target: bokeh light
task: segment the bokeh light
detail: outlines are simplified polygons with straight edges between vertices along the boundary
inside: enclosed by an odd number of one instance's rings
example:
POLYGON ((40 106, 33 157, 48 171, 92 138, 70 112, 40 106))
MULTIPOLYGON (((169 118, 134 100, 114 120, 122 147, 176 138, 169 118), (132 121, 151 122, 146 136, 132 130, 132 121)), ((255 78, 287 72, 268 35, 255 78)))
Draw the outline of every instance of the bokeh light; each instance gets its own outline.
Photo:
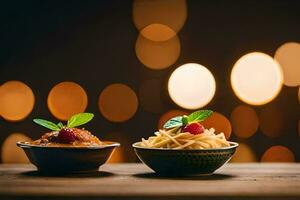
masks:
MULTIPOLYGON (((123 141, 122 142, 122 143, 123 144, 116 148, 115 147, 113 154, 112 152, 111 156, 107 162, 108 163, 116 163, 125 162, 125 148, 127 148, 123 145, 124 139, 122 140, 122 137, 120 137, 126 133, 116 132, 112 132, 110 133, 105 135, 105 140, 119 142, 123 141)), ((102 137, 101 139, 103 139, 102 137)))
POLYGON ((273 100, 277 96, 280 91, 282 87, 283 80, 283 76, 282 71, 279 65, 273 58, 266 54, 258 52, 254 52, 245 55, 238 60, 235 64, 231 72, 231 83, 233 90, 237 96, 241 100, 249 104, 254 105, 262 105, 267 103, 273 100))
POLYGON ((239 146, 236 151, 231 160, 231 162, 239 163, 250 162, 257 162, 257 158, 254 151, 251 148, 251 147, 244 143, 240 143, 239 146))
POLYGON ((216 112, 214 112, 210 117, 200 123, 206 128, 209 129, 209 128, 213 128, 215 129, 217 134, 221 132, 223 132, 227 140, 230 137, 232 130, 231 124, 228 118, 223 115, 223 114, 216 112))
POLYGON ((162 89, 162 82, 156 79, 149 79, 151 80, 147 80, 141 83, 139 90, 139 100, 141 105, 143 109, 149 112, 156 113, 161 113, 161 110, 162 112, 164 106, 162 100, 162 93, 161 95, 162 89))
POLYGON ((125 162, 124 150, 123 147, 120 146, 120 147, 115 148, 113 151, 113 152, 107 162, 108 163, 118 163, 125 162))
POLYGON ((115 122, 123 122, 128 120, 132 117, 133 117, 138 107, 138 101, 137 97, 135 93, 131 88, 126 85, 122 84, 112 84, 108 86, 101 92, 101 93, 99 97, 98 104, 99 109, 103 116, 110 121, 115 122))
POLYGON ((175 63, 178 58, 180 54, 180 41, 177 35, 167 40, 163 41, 156 41, 150 40, 142 35, 143 34, 139 34, 135 45, 135 49, 137 58, 139 59, 142 64, 151 69, 158 70, 164 69, 170 66, 175 63))
POLYGON ((205 67, 199 64, 193 63, 189 63, 181 66, 176 69, 171 75, 168 82, 168 91, 171 98, 176 104, 183 108, 188 109, 197 109, 203 107, 209 103, 212 99, 215 93, 216 85, 214 77, 210 71, 205 67))
POLYGON ((255 110, 248 106, 244 105, 240 105, 235 108, 231 114, 231 115, 230 119, 234 134, 241 138, 248 138, 255 134, 258 128, 259 124, 259 120, 255 110))
POLYGON ((121 143, 121 145, 115 149, 108 161, 108 163, 115 163, 128 162, 132 162, 136 161, 136 156, 132 147, 132 141, 133 139, 131 138, 132 134, 133 133, 129 134, 125 132, 110 132, 101 136, 104 136, 99 138, 102 140, 109 141, 113 141, 121 143))
POLYGON ((141 30, 140 34, 149 40, 150 40, 158 42, 166 41, 172 38, 176 35, 176 32, 169 27, 165 25, 161 24, 150 24, 141 30))
POLYGON ((158 122, 158 129, 162 129, 164 124, 170 119, 177 116, 187 115, 190 114, 188 111, 184 110, 171 110, 169 111, 168 111, 161 116, 158 122))
POLYGON ((34 106, 35 99, 34 95, 32 91, 27 85, 22 82, 18 81, 9 81, 0 86, 0 116, 9 121, 19 121, 27 117, 31 112, 34 106))
POLYGON ((300 85, 300 44, 295 42, 288 42, 279 47, 276 52, 274 58, 278 61, 282 68, 284 76, 284 84, 288 86, 296 86, 300 85))
POLYGON ((84 89, 78 84, 74 82, 70 82, 66 81, 67 82, 62 82, 54 86, 49 93, 47 101, 49 110, 53 115, 54 116, 60 120, 67 120, 73 115, 82 112, 84 112, 87 106, 88 102, 88 98, 86 93, 84 89))
POLYGON ((266 150, 261 159, 261 162, 295 162, 295 157, 292 151, 286 147, 284 146, 276 145, 278 146, 273 146, 266 150))
POLYGON ((141 0, 135 0, 133 4, 133 20, 135 25, 138 30, 141 30, 147 26, 151 24, 157 23, 166 25, 177 33, 183 26, 186 20, 187 16, 187 4, 185 0, 157 0, 153 1, 141 0))
POLYGON ((6 138, 2 146, 2 162, 5 163, 29 163, 29 161, 26 155, 22 149, 18 147, 17 148, 16 142, 23 141, 31 141, 31 139, 24 134, 20 133, 12 133, 6 138))
POLYGON ((284 125, 285 119, 284 120, 284 115, 278 107, 270 105, 262 109, 260 114, 259 117, 259 125, 262 133, 269 137, 274 138, 280 136, 280 135, 285 133, 284 125))

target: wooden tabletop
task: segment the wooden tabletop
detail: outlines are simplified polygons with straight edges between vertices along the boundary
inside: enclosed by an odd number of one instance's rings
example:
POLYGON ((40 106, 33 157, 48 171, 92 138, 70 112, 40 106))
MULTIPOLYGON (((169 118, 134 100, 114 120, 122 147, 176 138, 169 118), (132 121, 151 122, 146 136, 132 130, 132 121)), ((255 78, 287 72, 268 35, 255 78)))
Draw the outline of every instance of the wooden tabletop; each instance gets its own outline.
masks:
POLYGON ((99 173, 88 175, 61 177, 56 177, 42 176, 33 171, 36 169, 30 165, 0 165, 0 200, 11 199, 91 199, 179 199, 208 199, 212 200, 217 199, 291 199, 300 200, 300 164, 227 164, 211 176, 176 178, 157 177, 152 171, 142 164, 109 164, 101 167, 99 173))

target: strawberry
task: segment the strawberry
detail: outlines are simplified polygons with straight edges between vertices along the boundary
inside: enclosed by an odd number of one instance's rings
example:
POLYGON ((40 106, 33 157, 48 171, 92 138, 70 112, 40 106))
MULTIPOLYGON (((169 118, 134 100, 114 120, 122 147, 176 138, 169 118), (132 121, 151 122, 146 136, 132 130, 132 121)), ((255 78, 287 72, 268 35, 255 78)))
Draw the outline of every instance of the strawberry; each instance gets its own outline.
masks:
POLYGON ((59 143, 68 143, 66 144, 73 143, 77 138, 75 134, 74 134, 72 130, 67 128, 64 128, 60 130, 58 134, 58 137, 57 138, 59 143))
POLYGON ((197 122, 193 122, 195 123, 187 124, 182 130, 182 132, 188 132, 194 135, 200 134, 204 132, 204 126, 197 122))

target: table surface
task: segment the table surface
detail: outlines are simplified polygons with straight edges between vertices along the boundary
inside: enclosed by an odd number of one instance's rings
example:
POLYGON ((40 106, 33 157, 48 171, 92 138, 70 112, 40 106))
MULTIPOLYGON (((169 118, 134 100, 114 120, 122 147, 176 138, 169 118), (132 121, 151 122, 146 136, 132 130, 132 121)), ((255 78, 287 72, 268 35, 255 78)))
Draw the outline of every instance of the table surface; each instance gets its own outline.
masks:
POLYGON ((176 177, 170 178, 158 176, 143 164, 108 164, 101 167, 99 172, 91 175, 81 175, 64 177, 42 176, 35 172, 35 168, 31 165, 14 165, 4 164, 0 165, 0 199, 38 199, 42 197, 42 199, 115 199, 211 199, 296 199, 300 200, 300 164, 227 164, 210 176, 176 177))

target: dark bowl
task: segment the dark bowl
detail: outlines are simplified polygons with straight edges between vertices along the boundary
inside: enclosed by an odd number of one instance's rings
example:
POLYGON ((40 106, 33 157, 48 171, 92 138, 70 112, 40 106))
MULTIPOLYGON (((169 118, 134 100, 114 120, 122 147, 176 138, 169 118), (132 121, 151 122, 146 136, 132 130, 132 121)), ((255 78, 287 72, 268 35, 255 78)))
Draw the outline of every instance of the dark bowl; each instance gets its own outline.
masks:
POLYGON ((43 173, 56 174, 62 174, 85 173, 94 172, 98 171, 99 167, 107 161, 112 153, 115 147, 121 146, 119 143, 113 142, 105 141, 106 145, 101 146, 81 147, 64 146, 60 147, 33 145, 29 144, 25 142, 17 142, 17 146, 21 147, 24 151, 31 162, 33 164, 37 167, 38 171, 43 173))
POLYGON ((140 142, 132 144, 136 154, 141 161, 157 173, 163 175, 177 176, 194 175, 207 175, 211 174, 216 170, 229 161, 235 152, 237 147, 238 147, 238 143, 230 142, 230 147, 227 147, 215 149, 198 149, 188 150, 182 149, 178 150, 174 149, 149 148, 141 147, 139 146, 140 142))

